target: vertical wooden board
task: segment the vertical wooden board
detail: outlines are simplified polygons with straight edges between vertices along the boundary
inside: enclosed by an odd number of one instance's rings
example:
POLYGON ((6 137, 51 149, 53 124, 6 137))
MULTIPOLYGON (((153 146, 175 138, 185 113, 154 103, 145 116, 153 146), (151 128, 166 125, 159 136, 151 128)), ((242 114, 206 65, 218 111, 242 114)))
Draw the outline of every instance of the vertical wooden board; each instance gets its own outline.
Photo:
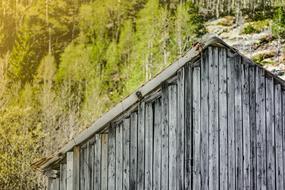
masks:
POLYGON ((266 140, 265 109, 265 85, 264 70, 258 67, 256 67, 256 148, 257 161, 256 168, 256 188, 257 190, 261 190, 266 189, 266 140))
POLYGON ((101 185, 101 136, 100 134, 96 134, 95 136, 94 153, 95 151, 94 162, 94 176, 93 174, 94 182, 94 190, 100 189, 101 185))
MULTIPOLYGON (((283 175, 285 178, 285 91, 283 88, 282 91, 282 128, 283 132, 282 141, 283 146, 282 148, 283 164, 283 175)), ((285 180, 283 177, 283 181, 285 187, 285 180)))
POLYGON ((227 73, 228 79, 227 83, 228 89, 228 98, 227 102, 228 116, 228 189, 235 189, 235 181, 236 183, 235 174, 235 167, 236 169, 235 157, 236 153, 235 152, 235 105, 235 81, 236 83, 235 76, 235 63, 238 58, 236 57, 230 57, 230 51, 228 51, 229 56, 227 62, 227 73))
POLYGON ((84 183, 85 185, 84 179, 85 181, 84 170, 84 164, 85 166, 84 162, 84 158, 85 160, 84 155, 84 149, 82 146, 80 149, 80 167, 79 165, 80 169, 80 190, 85 190, 85 186, 84 183))
POLYGON ((177 82, 177 96, 178 100, 177 101, 178 105, 177 122, 178 127, 177 132, 177 141, 178 139, 177 146, 177 166, 176 170, 177 180, 177 189, 183 189, 184 187, 184 147, 185 141, 184 143, 185 125, 185 108, 184 110, 185 104, 184 88, 185 82, 185 70, 186 69, 182 68, 177 72, 178 77, 177 82))
MULTIPOLYGON (((95 163, 94 165, 95 159, 94 161, 95 153, 94 146, 94 142, 89 142, 89 159, 90 175, 90 189, 93 190, 94 188, 94 171, 95 163)), ((93 141, 93 140, 94 139, 90 140, 93 141)))
POLYGON ((109 130, 108 147, 108 190, 115 190, 116 188, 116 130, 115 125, 112 125, 109 130))
POLYGON ((198 190, 202 189, 201 188, 201 170, 200 172, 201 164, 201 153, 200 155, 201 149, 201 131, 200 120, 201 122, 200 115, 200 67, 194 67, 193 72, 193 106, 192 111, 193 109, 193 131, 194 139, 193 154, 194 158, 193 165, 193 189, 198 190))
POLYGON ((174 190, 176 189, 176 169, 177 163, 176 165, 176 160, 177 154, 176 156, 177 150, 176 152, 177 144, 177 97, 177 86, 175 85, 171 85, 168 87, 169 91, 169 189, 174 190))
POLYGON ((208 163, 209 163, 208 149, 209 145, 208 141, 209 131, 208 133, 209 117, 209 111, 208 107, 209 103, 209 56, 209 50, 206 50, 203 55, 201 61, 201 132, 202 136, 201 141, 201 189, 203 190, 207 190, 209 189, 208 184, 209 167, 208 163))
POLYGON ((75 161, 74 159, 74 155, 73 151, 70 151, 66 153, 67 167, 67 182, 66 180, 67 185, 66 190, 73 190, 74 188, 74 161, 75 161))
POLYGON ((268 78, 266 76, 266 125, 266 140, 267 160, 267 188, 271 190, 275 190, 275 160, 274 141, 274 92, 274 83, 273 78, 268 78))
POLYGON ((282 120, 282 101, 281 86, 280 84, 276 84, 274 88, 275 88, 274 96, 275 96, 274 100, 275 110, 275 143, 276 163, 276 169, 275 173, 276 177, 276 189, 279 190, 284 189, 284 182, 283 163, 283 157, 282 152, 283 146, 282 139, 283 135, 282 120))
POLYGON ((143 102, 141 102, 138 109, 138 154, 137 179, 137 189, 140 190, 144 190, 144 158, 145 150, 144 146, 145 146, 144 142, 145 130, 145 103, 143 102))
POLYGON ((89 143, 88 143, 84 150, 84 184, 85 190, 90 190, 90 173, 89 158, 89 143))
POLYGON ((65 164, 60 164, 60 170, 59 175, 60 173, 60 180, 59 178, 60 184, 60 190, 65 190, 64 185, 64 167, 63 169, 64 165, 65 164))
POLYGON ((163 189, 168 190, 169 174, 169 149, 169 133, 168 128, 169 130, 168 121, 168 111, 169 105, 168 94, 168 86, 165 82, 162 86, 162 95, 161 102, 162 100, 161 107, 161 119, 162 123, 161 130, 161 189, 163 189))
POLYGON ((242 74, 242 116, 243 120, 242 124, 243 130, 243 139, 242 137, 243 143, 243 161, 244 159, 243 166, 243 183, 244 189, 250 190, 250 181, 251 177, 250 174, 250 170, 251 166, 250 165, 251 161, 250 158, 251 154, 250 145, 250 130, 249 111, 249 70, 248 66, 249 65, 244 62, 243 61, 242 74))
POLYGON ((209 189, 214 190, 218 190, 219 186, 219 162, 218 158, 219 154, 218 139, 218 128, 219 130, 218 123, 218 91, 219 93, 218 84, 218 64, 219 60, 218 59, 218 48, 215 48, 209 47, 209 73, 209 86, 209 189), (213 52, 211 56, 210 54, 211 52, 213 52))
POLYGON ((137 116, 137 112, 135 112, 131 114, 130 119, 130 131, 131 135, 130 150, 131 154, 130 152, 130 189, 136 189, 137 169, 137 164, 138 156, 137 158, 138 153, 137 152, 138 134, 138 130, 137 126, 138 126, 137 116))
POLYGON ((105 133, 101 135, 101 190, 107 190, 108 188, 108 134, 105 134, 105 133))
POLYGON ((227 58, 226 49, 222 48, 224 49, 220 49, 219 56, 219 106, 218 111, 219 109, 219 156, 220 168, 219 166, 220 174, 219 172, 220 180, 220 189, 223 190, 227 190, 228 188, 228 156, 228 127, 227 123, 228 119, 227 108, 227 58))
POLYGON ((61 179, 58 178, 54 179, 54 188, 52 189, 56 190, 60 190, 60 180, 61 179))
POLYGON ((147 190, 152 188, 152 175, 153 177, 152 170, 153 151, 153 107, 152 103, 148 103, 147 102, 146 107, 145 128, 145 175, 145 189, 147 190))
POLYGON ((129 190, 130 188, 130 118, 125 118, 123 122, 124 122, 123 125, 123 189, 125 190, 129 190))
POLYGON ((81 189, 80 188, 80 148, 79 146, 75 146, 73 149, 73 169, 74 167, 73 176, 73 190, 81 189))
POLYGON ((235 85, 235 106, 234 104, 235 112, 235 127, 236 153, 236 189, 238 190, 243 189, 243 147, 242 136, 243 138, 242 129, 242 87, 241 83, 242 79, 242 65, 240 61, 240 56, 235 63, 235 74, 234 78, 236 82, 235 85))
POLYGON ((161 100, 160 98, 156 100, 154 104, 154 133, 153 152, 153 189, 156 190, 160 190, 161 188, 161 145, 161 112, 161 100))
POLYGON ((250 67, 249 68, 249 109, 250 137, 250 152, 251 150, 250 157, 250 189, 255 189, 256 187, 257 174, 256 176, 257 171, 256 168, 257 158, 256 149, 257 151, 256 140, 256 83, 255 81, 256 77, 255 73, 256 67, 254 66, 252 66, 250 67))
POLYGON ((123 125, 121 122, 116 128, 116 190, 121 190, 123 186, 122 187, 123 183, 123 138, 122 140, 123 134, 123 125))

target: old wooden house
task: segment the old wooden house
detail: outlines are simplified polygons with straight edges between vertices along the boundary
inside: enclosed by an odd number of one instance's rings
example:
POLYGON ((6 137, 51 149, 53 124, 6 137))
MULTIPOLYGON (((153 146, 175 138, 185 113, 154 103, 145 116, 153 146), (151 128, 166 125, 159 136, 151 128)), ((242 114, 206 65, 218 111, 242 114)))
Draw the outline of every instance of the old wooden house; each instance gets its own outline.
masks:
POLYGON ((77 136, 53 156, 41 163, 41 168, 49 180, 49 190, 119 190, 123 189, 140 190, 145 189, 170 190, 181 189, 200 190, 237 190, 241 189, 274 190, 285 190, 285 85, 284 81, 262 68, 216 37, 212 37, 203 43, 199 43, 186 54, 105 114, 92 125, 77 136))

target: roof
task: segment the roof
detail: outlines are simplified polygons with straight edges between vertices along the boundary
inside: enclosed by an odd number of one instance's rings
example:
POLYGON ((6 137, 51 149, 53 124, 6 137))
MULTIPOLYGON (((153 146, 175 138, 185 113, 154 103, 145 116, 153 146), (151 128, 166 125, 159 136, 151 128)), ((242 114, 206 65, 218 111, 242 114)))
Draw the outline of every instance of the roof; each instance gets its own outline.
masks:
MULTIPOLYGON (((137 103, 140 99, 144 97, 157 88, 165 81, 176 74, 177 71, 187 63, 194 60, 200 57, 200 53, 204 50, 209 46, 213 46, 224 47, 233 51, 246 59, 249 59, 244 56, 237 50, 231 47, 218 37, 214 36, 195 44, 187 53, 165 69, 150 80, 140 87, 133 93, 131 94, 123 100, 97 120, 88 128, 87 128, 77 135, 57 152, 47 158, 35 163, 34 166, 42 170, 43 170, 53 163, 61 159, 62 155, 71 150, 76 146, 79 145, 91 137, 96 133, 107 127, 108 124, 119 116, 124 112, 137 103)), ((272 74, 268 71, 269 74, 278 80, 283 84, 285 84, 285 81, 276 76, 272 74)))

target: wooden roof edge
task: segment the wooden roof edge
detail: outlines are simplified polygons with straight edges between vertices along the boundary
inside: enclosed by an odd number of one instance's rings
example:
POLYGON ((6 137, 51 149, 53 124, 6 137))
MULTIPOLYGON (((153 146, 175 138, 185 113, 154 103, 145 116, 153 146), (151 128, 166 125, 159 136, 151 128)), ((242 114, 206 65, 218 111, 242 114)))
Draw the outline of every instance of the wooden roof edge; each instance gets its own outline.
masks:
POLYGON ((115 119, 130 108, 134 104, 157 88, 165 81, 171 77, 176 74, 177 71, 187 63, 198 57, 203 50, 210 46, 224 47, 229 49, 244 57, 239 51, 229 45, 217 36, 211 36, 197 43, 188 51, 180 58, 163 70, 153 78, 144 84, 131 94, 103 115, 93 123, 90 127, 85 129, 71 140, 57 152, 51 156, 50 155, 46 161, 36 165, 42 171, 49 167, 52 164, 62 158, 61 155, 73 149, 74 147, 79 145, 88 139, 92 136, 97 132, 101 130, 109 123, 115 119))

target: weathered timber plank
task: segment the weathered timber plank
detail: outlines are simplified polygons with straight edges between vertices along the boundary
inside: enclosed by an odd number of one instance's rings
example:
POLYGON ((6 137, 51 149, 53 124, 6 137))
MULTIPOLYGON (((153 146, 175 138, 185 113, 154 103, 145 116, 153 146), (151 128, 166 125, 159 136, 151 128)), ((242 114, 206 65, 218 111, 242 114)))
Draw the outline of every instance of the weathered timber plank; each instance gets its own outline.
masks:
POLYGON ((85 189, 84 182, 84 148, 81 147, 80 150, 80 189, 84 190, 85 189))
POLYGON ((250 152, 251 150, 250 158, 251 162, 250 166, 250 189, 256 189, 257 171, 256 167, 257 159, 257 148, 256 141, 257 143, 256 136, 256 76, 255 74, 256 68, 255 66, 251 66, 250 68, 249 66, 249 89, 250 87, 249 94, 249 110, 250 130, 250 152))
POLYGON ((193 113, 193 131, 194 139, 193 154, 194 158, 193 163, 193 189, 197 190, 201 189, 201 173, 200 169, 201 163, 201 157, 200 153, 201 147, 201 131, 200 120, 201 122, 200 115, 200 68, 198 67, 194 67, 193 72, 193 109, 192 107, 193 113))
MULTIPOLYGON (((94 175, 95 159, 94 160, 95 156, 95 153, 94 142, 90 142, 89 147, 89 156, 90 170, 91 168, 90 175, 91 179, 90 180, 90 189, 93 190, 94 188, 94 183, 95 185, 94 180, 95 179, 94 175)), ((94 140, 95 138, 94 136, 91 141, 96 141, 94 140)))
POLYGON ((121 123, 116 126, 116 190, 122 190, 123 180, 123 130, 123 124, 121 123))
POLYGON ((265 83, 264 72, 265 71, 260 68, 256 67, 256 142, 257 150, 256 148, 257 161, 256 168, 257 174, 256 172, 257 177, 256 182, 256 188, 257 190, 261 190, 266 189, 266 139, 265 108, 265 83))
POLYGON ((74 188, 74 160, 75 162, 74 158, 74 154, 73 151, 70 151, 66 153, 67 167, 67 182, 66 180, 67 185, 66 190, 73 190, 74 188))
POLYGON ((177 122, 178 127, 177 132, 177 141, 178 139, 177 146, 177 166, 176 170, 177 180, 176 188, 179 189, 183 189, 184 187, 184 147, 185 141, 184 143, 185 125, 185 94, 184 96, 185 90, 185 70, 186 69, 182 68, 177 72, 178 77, 177 82, 177 96, 178 100, 177 101, 178 105, 177 122))
POLYGON ((94 190, 99 190, 101 186, 101 134, 96 134, 95 136, 94 153, 95 151, 94 164, 94 176, 93 174, 94 182, 94 190))
POLYGON ((130 152, 131 150, 130 159, 130 189, 136 189, 137 169, 137 162, 138 158, 137 155, 138 149, 137 151, 138 135, 138 129, 137 112, 135 112, 131 114, 130 119, 130 129, 131 133, 130 152))
POLYGON ((80 189, 80 148, 79 146, 75 146, 73 149, 73 158, 74 166, 73 164, 74 168, 73 175, 74 175, 72 180, 74 180, 73 183, 74 188, 72 189, 75 190, 80 189))
POLYGON ((84 148, 84 180, 85 178, 84 182, 84 186, 85 188, 83 189, 87 190, 90 190, 90 173, 89 158, 89 144, 88 142, 86 148, 84 148))
POLYGON ((201 59, 201 133, 203 136, 203 138, 201 138, 201 189, 204 190, 208 190, 209 188, 208 184, 209 174, 209 158, 208 154, 209 140, 208 138, 209 134, 209 127, 208 129, 209 123, 209 111, 208 107, 209 103, 209 51, 205 51, 201 59))
POLYGON ((115 126, 111 126, 109 129, 108 147, 108 190, 115 190, 116 188, 116 130, 115 126))
POLYGON ((161 122, 161 100, 159 97, 154 103, 154 133, 153 152, 153 189, 156 190, 160 190, 161 188, 161 125, 162 127, 161 122))
POLYGON ((251 161, 250 159, 251 155, 250 144, 250 130, 249 109, 249 71, 248 64, 247 64, 243 62, 242 69, 242 81, 241 79, 242 85, 242 116, 243 120, 242 125, 243 129, 243 139, 242 137, 243 143, 243 185, 244 189, 249 190, 250 188, 250 181, 251 177, 250 174, 250 170, 251 166, 250 165, 251 161))
POLYGON ((66 164, 60 164, 60 190, 66 190, 66 164))
MULTIPOLYGON (((282 142, 283 146, 282 148, 283 164, 283 176, 285 176, 285 143, 284 145, 285 141, 285 91, 283 88, 282 90, 282 131, 283 129, 282 142)), ((285 185, 285 179, 283 179, 284 187, 285 185)))
POLYGON ((177 85, 171 85, 168 87, 169 91, 169 189, 174 190, 176 189, 176 184, 177 180, 176 175, 176 169, 177 165, 176 161, 177 153, 177 108, 177 85))
POLYGON ((235 63, 235 73, 234 80, 236 81, 235 86, 235 106, 234 104, 235 110, 235 127, 236 153, 236 190, 239 190, 243 189, 243 151, 242 146, 243 148, 242 136, 243 138, 242 129, 242 88, 241 84, 242 78, 242 67, 240 57, 235 63))
POLYGON ((283 135, 282 120, 282 101, 281 86, 280 84, 276 84, 274 88, 275 88, 274 94, 275 98, 274 97, 275 113, 275 139, 276 165, 276 169, 275 173, 276 177, 276 189, 279 190, 284 189, 284 182, 283 163, 283 157, 282 152, 283 146, 282 139, 283 135))
POLYGON ((138 109, 138 159, 137 184, 137 190, 144 190, 144 157, 145 151, 144 146, 145 146, 144 142, 145 130, 145 103, 143 102, 141 102, 138 109))
MULTIPOLYGON (((236 62, 238 58, 236 57, 228 57, 227 64, 227 73, 228 79, 227 83, 228 87, 228 98, 227 102, 228 116, 228 189, 235 189, 236 180, 235 175, 236 168, 235 155, 236 155, 235 148, 235 97, 235 62, 236 62)), ((230 51, 228 51, 228 54, 230 54, 230 51)))
POLYGON ((146 104, 145 129, 145 172, 145 189, 147 190, 152 189, 152 178, 153 176, 152 171, 153 145, 153 107, 152 102, 146 104))
POLYGON ((169 123, 168 116, 169 105, 168 94, 168 86, 165 82, 162 86, 162 95, 161 102, 162 100, 161 111, 161 117, 162 122, 161 131, 161 189, 163 189, 168 190, 169 176, 169 133, 168 128, 169 130, 168 121, 169 123))
POLYGON ((129 190, 130 188, 130 118, 125 118, 123 122, 123 190, 129 190))
POLYGON ((108 134, 102 134, 101 137, 101 190, 107 190, 108 184, 108 134))
POLYGON ((219 162, 218 158, 219 154, 218 139, 218 128, 219 130, 218 121, 218 91, 219 93, 218 86, 218 61, 219 63, 218 56, 218 48, 215 48, 209 47, 209 73, 211 73, 209 76, 209 189, 214 190, 218 190, 219 188, 219 162))
POLYGON ((274 190, 275 188, 275 161, 274 140, 274 92, 274 83, 273 78, 268 78, 266 76, 266 125, 266 140, 267 160, 267 189, 274 190))
POLYGON ((218 111, 219 109, 219 156, 220 168, 219 166, 220 174, 219 172, 220 180, 220 189, 223 190, 228 190, 228 158, 228 136, 227 138, 228 131, 228 127, 227 123, 228 119, 227 110, 227 68, 226 49, 222 48, 224 49, 220 49, 219 56, 219 88, 219 106, 218 111))

